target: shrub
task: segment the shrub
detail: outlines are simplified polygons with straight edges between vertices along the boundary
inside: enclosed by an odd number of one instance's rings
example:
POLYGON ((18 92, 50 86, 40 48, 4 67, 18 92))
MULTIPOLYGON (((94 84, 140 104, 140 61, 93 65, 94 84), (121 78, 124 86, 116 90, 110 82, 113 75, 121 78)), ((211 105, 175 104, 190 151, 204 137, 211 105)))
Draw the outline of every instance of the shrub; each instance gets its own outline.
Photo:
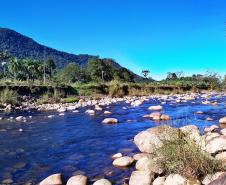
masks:
POLYGON ((18 93, 14 91, 7 89, 3 90, 0 94, 0 103, 2 104, 6 104, 4 103, 15 105, 20 104, 20 99, 18 93))
POLYGON ((112 81, 109 85, 109 95, 112 97, 122 97, 126 95, 128 95, 128 86, 124 84, 117 81, 112 81))
POLYGON ((50 97, 48 93, 45 94, 44 94, 37 100, 37 104, 42 105, 40 104, 45 104, 50 103, 50 97))
POLYGON ((202 150, 195 142, 190 139, 184 139, 189 137, 184 135, 180 137, 170 136, 171 139, 163 139, 163 144, 160 148, 156 149, 155 155, 160 157, 158 158, 158 162, 165 171, 167 175, 172 174, 179 174, 187 178, 198 178, 206 176, 208 174, 212 174, 217 171, 221 169, 220 161, 219 161, 215 159, 208 153, 202 150))
POLYGON ((69 98, 65 98, 63 99, 63 103, 74 103, 79 101, 79 98, 73 97, 67 97, 69 98))

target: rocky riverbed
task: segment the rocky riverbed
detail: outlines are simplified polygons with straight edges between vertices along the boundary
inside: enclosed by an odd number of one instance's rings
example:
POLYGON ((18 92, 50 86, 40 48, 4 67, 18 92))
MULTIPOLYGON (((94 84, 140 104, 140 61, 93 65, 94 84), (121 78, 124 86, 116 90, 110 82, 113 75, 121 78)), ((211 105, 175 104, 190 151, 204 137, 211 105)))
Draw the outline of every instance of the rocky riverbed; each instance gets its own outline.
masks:
MULTIPOLYGON (((182 184, 189 184, 189 180, 179 175, 164 176, 163 172, 157 179, 158 173, 142 169, 144 163, 147 157, 146 153, 151 153, 151 147, 147 146, 149 135, 141 136, 138 133, 144 130, 164 124, 183 129, 187 125, 192 125, 197 137, 210 139, 211 143, 205 144, 203 148, 207 147, 208 152, 212 155, 217 153, 220 157, 224 156, 224 149, 225 130, 218 128, 226 123, 226 109, 225 105, 226 99, 224 94, 220 93, 204 93, 202 94, 166 95, 158 95, 146 97, 104 98, 100 100, 81 100, 77 103, 71 104, 39 105, 30 105, 24 106, 23 110, 18 110, 12 113, 1 113, 0 136, 0 178, 3 184, 36 184, 42 181, 42 184, 62 184, 68 181, 68 185, 72 184, 77 181, 81 184, 93 184, 97 185, 106 184, 114 184, 147 185, 157 181, 166 184, 179 179, 182 184), (145 140, 136 139, 138 136, 145 140), (54 175, 46 179, 45 178, 50 175, 54 175), (144 146, 139 145, 144 142, 144 146)), ((201 179, 198 179, 199 183, 203 183, 201 179)), ((214 176, 219 177, 220 172, 214 176)))

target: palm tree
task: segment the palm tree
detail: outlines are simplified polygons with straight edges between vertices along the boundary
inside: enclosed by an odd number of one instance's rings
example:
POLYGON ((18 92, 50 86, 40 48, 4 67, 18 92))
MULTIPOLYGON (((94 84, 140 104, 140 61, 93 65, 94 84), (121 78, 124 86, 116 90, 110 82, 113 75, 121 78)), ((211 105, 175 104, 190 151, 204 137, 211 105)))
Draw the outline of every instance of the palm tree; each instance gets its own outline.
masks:
POLYGON ((9 66, 8 64, 9 72, 13 74, 14 80, 16 80, 17 76, 18 72, 19 74, 20 68, 20 64, 17 58, 15 57, 11 57, 9 61, 9 66))

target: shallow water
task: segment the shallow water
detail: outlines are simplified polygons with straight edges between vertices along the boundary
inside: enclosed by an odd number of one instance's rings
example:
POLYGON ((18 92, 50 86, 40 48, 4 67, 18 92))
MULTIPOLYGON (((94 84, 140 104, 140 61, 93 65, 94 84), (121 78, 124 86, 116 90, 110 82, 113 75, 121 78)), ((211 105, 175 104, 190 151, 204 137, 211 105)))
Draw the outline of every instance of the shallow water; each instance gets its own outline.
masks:
POLYGON ((138 151, 132 140, 137 133, 145 129, 161 124, 166 123, 176 127, 192 124, 197 125, 203 133, 204 126, 218 124, 218 119, 226 115, 225 97, 215 97, 219 103, 218 106, 205 105, 201 104, 202 99, 183 103, 168 102, 164 106, 164 112, 172 117, 172 120, 167 122, 154 122, 141 116, 151 112, 147 109, 151 105, 157 105, 161 102, 155 98, 138 107, 132 107, 128 104, 122 102, 109 106, 109 108, 104 107, 103 111, 99 111, 97 115, 91 116, 84 113, 86 109, 80 109, 80 113, 67 113, 62 117, 58 116, 58 113, 50 112, 30 112, 16 113, 2 116, 7 117, 21 115, 27 116, 31 115, 34 116, 25 123, 21 122, 9 121, 0 123, 0 182, 4 179, 12 179, 15 184, 24 184, 27 182, 32 182, 32 184, 36 184, 45 177, 54 173, 62 173, 65 179, 67 179, 74 174, 84 174, 88 176, 91 182, 98 178, 103 177, 109 179, 117 185, 122 184, 124 178, 129 177, 132 169, 120 169, 112 166, 112 162, 111 155, 121 151, 125 155, 132 155, 138 151), (100 123, 106 117, 114 117, 118 119, 120 123, 116 125, 108 125, 100 123), (106 116, 102 112, 107 109, 114 114, 106 116), (215 121, 209 122, 205 120, 208 116, 213 117, 215 121), (202 111, 205 113, 201 115, 195 114, 196 111, 202 111), (54 119, 46 118, 51 114, 55 114, 54 119), (23 129, 22 133, 18 129, 23 129))

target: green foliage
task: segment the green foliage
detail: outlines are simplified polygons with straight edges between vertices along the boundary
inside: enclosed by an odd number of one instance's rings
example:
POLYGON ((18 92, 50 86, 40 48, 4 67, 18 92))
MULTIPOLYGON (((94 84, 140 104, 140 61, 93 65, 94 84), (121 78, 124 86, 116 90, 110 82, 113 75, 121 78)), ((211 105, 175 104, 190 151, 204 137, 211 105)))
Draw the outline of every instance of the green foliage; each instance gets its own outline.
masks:
POLYGON ((75 97, 68 97, 66 98, 65 98, 62 100, 64 104, 65 103, 75 103, 79 101, 79 98, 75 97))
POLYGON ((158 164, 162 165, 161 167, 166 170, 166 174, 179 174, 185 177, 190 178, 198 178, 206 176, 208 174, 212 174, 217 171, 221 169, 220 161, 215 160, 210 154, 202 150, 193 140, 189 139, 185 139, 185 138, 189 138, 189 136, 181 135, 181 137, 179 137, 174 133, 170 133, 169 138, 171 139, 164 139, 162 140, 163 144, 159 149, 156 149, 155 154, 157 156, 162 156, 158 158, 158 164))
POLYGON ((109 95, 112 97, 122 97, 126 95, 128 95, 128 86, 124 84, 117 81, 112 81, 109 85, 109 95))
POLYGON ((50 100, 50 96, 47 92, 46 94, 44 94, 37 100, 37 104, 42 105, 42 104, 46 104, 52 102, 50 100))
POLYGON ((126 82, 133 82, 134 80, 134 76, 128 69, 124 68, 119 68, 121 69, 115 70, 114 75, 114 79, 119 81, 126 82))
POLYGON ((6 89, 0 92, 0 103, 2 104, 6 104, 4 103, 9 104, 16 105, 20 104, 20 99, 18 93, 12 90, 6 89))
POLYGON ((62 81, 66 83, 73 83, 77 81, 81 80, 81 71, 79 65, 74 63, 72 63, 68 64, 59 74, 58 73, 60 81, 62 81))

